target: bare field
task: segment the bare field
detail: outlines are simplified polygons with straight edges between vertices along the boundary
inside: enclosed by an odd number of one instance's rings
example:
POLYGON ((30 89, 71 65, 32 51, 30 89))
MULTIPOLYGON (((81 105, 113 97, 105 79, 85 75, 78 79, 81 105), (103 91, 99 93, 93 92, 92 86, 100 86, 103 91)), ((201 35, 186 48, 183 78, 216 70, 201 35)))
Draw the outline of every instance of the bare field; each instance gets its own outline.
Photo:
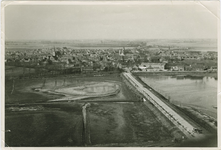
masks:
MULTIPOLYGON (((175 144, 173 131, 174 125, 170 124, 165 124, 163 117, 156 117, 156 113, 140 101, 139 97, 130 89, 126 85, 121 79, 118 73, 101 77, 89 77, 85 78, 67 77, 40 79, 15 80, 13 93, 11 93, 12 87, 12 80, 6 80, 6 130, 11 132, 6 132, 6 144, 10 146, 92 146, 171 146, 175 144), (60 98, 64 98, 66 96, 56 93, 40 92, 35 90, 35 88, 55 90, 55 89, 75 87, 76 88, 85 85, 89 86, 85 91, 81 89, 81 92, 96 92, 96 90, 103 90, 108 92, 108 87, 105 88, 106 82, 113 87, 119 88, 119 92, 109 96, 91 98, 83 100, 64 102, 66 101, 54 102, 50 102, 49 100, 60 98), (86 103, 90 103, 90 105, 87 109, 87 118, 90 135, 91 144, 85 145, 85 139, 82 112, 82 106, 86 103), (89 85, 103 85, 101 89, 97 88, 93 89, 89 85), (22 138, 18 138, 20 135, 22 138)), ((114 89, 110 88, 110 92, 114 89)))
MULTIPOLYGON (((81 77, 64 77, 66 76, 61 77, 51 78, 33 79, 11 80, 5 80, 6 93, 5 95, 6 99, 6 103, 26 103, 45 102, 51 100, 72 100, 78 97, 82 97, 82 99, 93 97, 93 98, 99 99, 99 97, 108 96, 107 99, 111 100, 115 100, 126 101, 135 99, 128 94, 128 90, 126 86, 122 82, 119 75, 114 74, 104 77, 87 77, 89 78, 81 77), (14 90, 13 88, 14 85, 14 90)), ((104 98, 100 98, 101 100, 104 98)))
POLYGON ((131 146, 137 146, 138 143, 140 143, 140 146, 150 146, 156 144, 164 146, 174 145, 173 141, 173 137, 170 132, 144 104, 139 102, 133 103, 94 103, 90 106, 89 111, 91 139, 92 146, 97 146, 101 145, 108 146, 108 145, 115 146, 124 146, 128 144, 131 146))

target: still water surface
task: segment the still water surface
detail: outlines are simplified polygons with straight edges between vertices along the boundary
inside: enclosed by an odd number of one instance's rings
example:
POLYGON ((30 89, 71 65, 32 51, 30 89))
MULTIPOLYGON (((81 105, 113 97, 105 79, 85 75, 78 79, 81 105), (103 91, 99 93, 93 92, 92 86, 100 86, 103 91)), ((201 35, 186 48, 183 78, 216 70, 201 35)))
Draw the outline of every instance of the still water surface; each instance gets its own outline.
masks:
POLYGON ((157 91, 159 92, 167 98, 169 98, 171 102, 176 103, 174 104, 190 106, 197 108, 203 112, 211 116, 216 118, 217 116, 217 109, 214 107, 217 107, 217 82, 218 81, 213 78, 209 77, 205 77, 202 79, 194 79, 188 78, 180 79, 174 78, 170 76, 149 76, 151 75, 145 76, 143 75, 139 77, 145 82, 145 83, 149 85, 157 91))

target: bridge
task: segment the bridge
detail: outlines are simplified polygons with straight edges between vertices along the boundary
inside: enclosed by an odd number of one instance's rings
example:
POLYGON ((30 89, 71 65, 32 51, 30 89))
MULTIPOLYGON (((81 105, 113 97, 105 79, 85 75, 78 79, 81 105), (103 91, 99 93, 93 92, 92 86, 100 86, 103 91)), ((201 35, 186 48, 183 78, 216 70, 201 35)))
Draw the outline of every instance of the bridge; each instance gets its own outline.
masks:
POLYGON ((176 112, 172 109, 159 98, 152 93, 151 91, 146 88, 139 82, 133 77, 131 73, 123 73, 123 76, 144 96, 144 101, 147 100, 150 102, 161 112, 177 127, 185 134, 187 138, 192 138, 200 135, 194 131, 195 128, 188 122, 176 112))

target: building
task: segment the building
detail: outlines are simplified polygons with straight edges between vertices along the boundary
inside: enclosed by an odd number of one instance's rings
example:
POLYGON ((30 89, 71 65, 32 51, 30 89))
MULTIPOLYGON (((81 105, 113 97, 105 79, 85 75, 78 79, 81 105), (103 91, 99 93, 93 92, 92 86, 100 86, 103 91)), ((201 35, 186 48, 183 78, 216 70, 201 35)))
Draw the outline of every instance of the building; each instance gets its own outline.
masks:
MULTIPOLYGON (((185 71, 185 68, 183 64, 171 63, 167 63, 165 66, 166 71, 167 70, 174 71, 185 71)), ((192 67, 188 68, 191 69, 191 68, 192 67)), ((186 65, 186 67, 187 67, 187 66, 186 65)))
POLYGON ((166 63, 141 63, 141 66, 140 64, 138 68, 140 69, 138 70, 145 71, 149 71, 147 72, 156 71, 164 71, 165 69, 164 70, 165 64, 166 63))

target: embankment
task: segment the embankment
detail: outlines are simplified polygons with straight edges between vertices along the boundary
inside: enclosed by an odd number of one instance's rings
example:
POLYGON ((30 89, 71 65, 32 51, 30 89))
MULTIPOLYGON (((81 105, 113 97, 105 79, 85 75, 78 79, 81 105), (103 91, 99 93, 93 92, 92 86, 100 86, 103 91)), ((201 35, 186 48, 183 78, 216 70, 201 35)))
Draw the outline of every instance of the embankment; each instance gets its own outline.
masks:
POLYGON ((194 78, 192 79, 196 78, 211 77, 215 78, 217 81, 218 77, 218 73, 217 72, 213 72, 199 71, 168 71, 152 72, 144 72, 138 71, 140 72, 133 72, 133 75, 137 76, 142 75, 158 75, 173 76, 178 76, 180 75, 185 76, 190 78, 194 78))
MULTIPOLYGON (((174 136, 175 139, 181 140, 184 135, 182 132, 180 132, 179 128, 174 125, 166 116, 162 111, 159 110, 162 110, 156 107, 149 101, 145 101, 144 104, 145 105, 149 108, 147 109, 151 109, 155 115, 167 129, 171 131, 171 128, 175 130, 170 133, 174 136)), ((142 100, 143 102, 143 98, 145 97, 134 85, 133 86, 123 74, 122 77, 125 82, 126 82, 129 88, 134 90, 134 91, 138 96, 141 102, 142 100)))
POLYGON ((190 106, 186 107, 182 107, 170 102, 170 100, 169 100, 157 91, 156 91, 151 87, 145 83, 135 74, 135 78, 145 87, 149 89, 158 97, 168 105, 175 111, 181 115, 181 116, 192 124, 196 126, 198 128, 202 129, 204 134, 217 134, 217 123, 216 119, 213 118, 208 115, 206 115, 199 110, 198 110, 195 108, 190 106))

